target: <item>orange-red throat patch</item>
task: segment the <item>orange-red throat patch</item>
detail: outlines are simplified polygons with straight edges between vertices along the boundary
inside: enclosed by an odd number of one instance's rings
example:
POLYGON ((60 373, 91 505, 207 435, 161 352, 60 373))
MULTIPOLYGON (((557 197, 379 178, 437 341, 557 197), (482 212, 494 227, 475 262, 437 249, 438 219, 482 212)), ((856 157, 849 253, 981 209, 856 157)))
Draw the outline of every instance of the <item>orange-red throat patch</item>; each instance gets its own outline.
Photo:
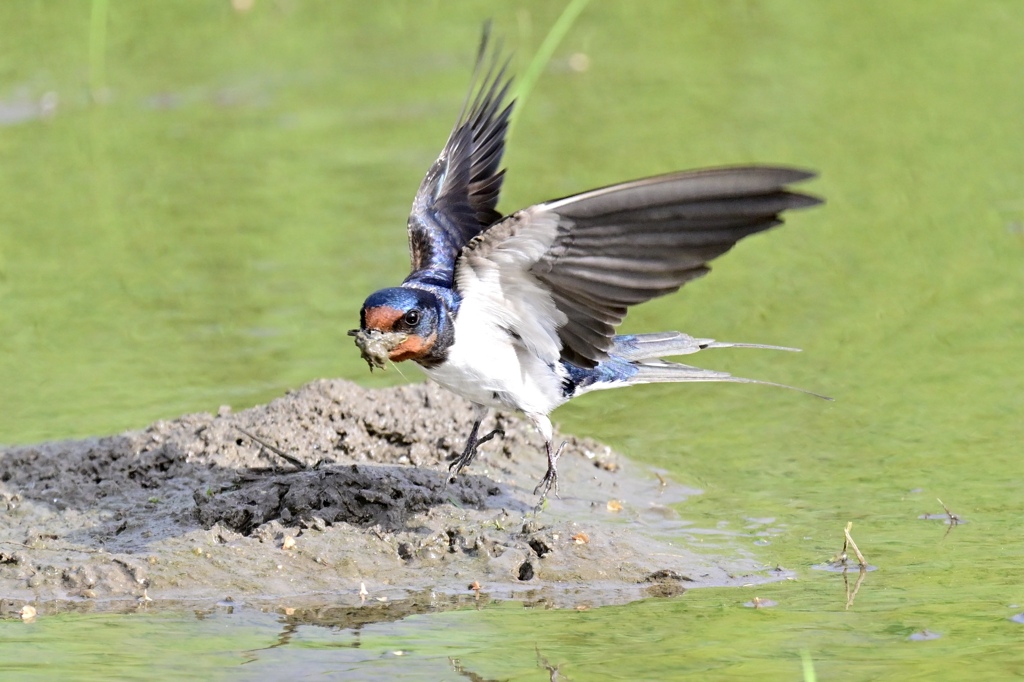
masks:
POLYGON ((429 337, 425 338, 419 335, 411 335, 403 342, 390 351, 389 357, 392 361, 399 362, 410 359, 414 360, 422 357, 429 353, 433 346, 436 340, 436 333, 432 333, 429 337))

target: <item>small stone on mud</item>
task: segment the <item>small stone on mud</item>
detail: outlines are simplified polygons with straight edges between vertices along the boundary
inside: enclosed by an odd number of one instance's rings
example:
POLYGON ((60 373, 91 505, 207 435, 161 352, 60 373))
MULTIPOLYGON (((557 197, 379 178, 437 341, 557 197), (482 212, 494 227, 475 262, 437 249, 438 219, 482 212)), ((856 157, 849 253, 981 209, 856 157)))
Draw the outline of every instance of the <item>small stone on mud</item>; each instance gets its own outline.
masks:
POLYGON ((649 574, 644 578, 642 582, 652 583, 663 582, 695 582, 693 578, 678 573, 668 569, 662 569, 649 574))
POLYGON ((530 539, 528 543, 530 547, 531 547, 540 559, 552 551, 551 547, 542 537, 535 537, 530 539))

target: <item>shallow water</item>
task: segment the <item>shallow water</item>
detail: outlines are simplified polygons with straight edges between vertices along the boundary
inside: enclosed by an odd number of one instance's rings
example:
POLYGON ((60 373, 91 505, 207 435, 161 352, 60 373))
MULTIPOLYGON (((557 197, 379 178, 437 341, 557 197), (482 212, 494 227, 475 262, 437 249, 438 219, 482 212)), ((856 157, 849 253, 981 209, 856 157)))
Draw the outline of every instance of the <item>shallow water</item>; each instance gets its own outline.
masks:
MULTIPOLYGON (((1024 17, 1013 2, 847 3, 592 3, 578 20, 520 114, 508 158, 505 210, 610 182, 679 168, 758 161, 796 164, 822 172, 810 189, 828 199, 826 207, 794 215, 785 228, 745 242, 718 263, 712 276, 630 314, 628 331, 678 328, 701 336, 802 346, 803 355, 734 350, 698 356, 698 364, 826 392, 834 404, 763 386, 648 387, 590 396, 555 413, 565 430, 595 436, 705 492, 679 508, 696 525, 735 533, 741 546, 796 573, 798 580, 750 589, 692 591, 681 597, 585 611, 546 611, 514 603, 419 616, 354 630, 284 623, 285 617, 252 609, 108 616, 71 615, 0 624, 0 670, 22 676, 260 678, 344 673, 354 679, 406 675, 432 679, 548 679, 543 660, 571 679, 799 678, 810 664, 820 679, 999 679, 1024 673, 1022 564, 1024 356, 1024 127, 1024 17), (841 549, 846 522, 871 565, 850 606, 842 574, 813 569, 841 549), (953 528, 918 516, 943 512, 937 497, 968 522, 953 528), (772 608, 744 608, 754 596, 778 602, 772 608), (571 68, 572 54, 587 55, 588 69, 571 68), (926 629, 939 639, 911 639, 926 629)), ((407 263, 403 225, 415 187, 442 143, 461 101, 480 24, 489 15, 517 50, 520 73, 559 11, 547 4, 477 5, 260 2, 244 13, 226 3, 110 3, 103 63, 91 55, 89 5, 2 5, 0 16, 9 27, 0 77, 0 442, 17 443, 112 432, 190 411, 249 406, 320 376, 343 376, 371 385, 404 381, 395 372, 368 374, 348 336, 365 293, 402 279, 407 263)))

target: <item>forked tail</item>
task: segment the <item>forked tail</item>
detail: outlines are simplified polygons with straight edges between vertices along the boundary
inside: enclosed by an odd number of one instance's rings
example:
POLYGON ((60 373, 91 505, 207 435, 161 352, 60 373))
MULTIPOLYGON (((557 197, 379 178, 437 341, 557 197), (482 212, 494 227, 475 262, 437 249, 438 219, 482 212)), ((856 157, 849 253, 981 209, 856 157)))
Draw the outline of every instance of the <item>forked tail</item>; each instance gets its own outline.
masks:
POLYGON ((664 360, 665 356, 689 355, 709 348, 753 348, 799 352, 800 349, 762 344, 719 342, 712 339, 699 339, 677 331, 634 335, 614 336, 614 344, 610 351, 611 358, 592 369, 581 369, 569 364, 565 365, 570 374, 565 387, 568 398, 591 391, 647 383, 684 382, 724 382, 768 385, 798 391, 823 399, 833 400, 826 396, 801 388, 773 382, 734 376, 725 372, 710 370, 664 360))

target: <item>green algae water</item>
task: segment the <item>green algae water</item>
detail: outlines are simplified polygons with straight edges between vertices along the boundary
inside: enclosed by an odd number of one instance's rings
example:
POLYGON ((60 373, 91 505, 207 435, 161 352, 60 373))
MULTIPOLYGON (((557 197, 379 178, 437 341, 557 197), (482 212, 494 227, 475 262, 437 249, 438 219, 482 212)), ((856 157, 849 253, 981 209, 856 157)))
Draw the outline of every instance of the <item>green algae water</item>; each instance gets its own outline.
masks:
MULTIPOLYGON (((592 2, 577 19, 520 112, 508 156, 504 210, 630 178, 684 168, 752 161, 815 168, 822 177, 806 187, 829 203, 791 216, 786 227, 745 241, 715 264, 712 275, 630 313, 624 331, 680 330, 720 339, 801 346, 801 355, 735 350, 700 354, 696 364, 827 393, 834 404, 764 386, 649 386, 589 396, 554 413, 564 430, 596 437, 704 492, 679 507, 683 517, 795 575, 796 579, 754 588, 700 590, 625 606, 562 612, 513 601, 350 629, 289 625, 286 617, 252 610, 60 616, 0 623, 0 672, 13 679, 311 678, 550 679, 553 670, 570 679, 809 679, 1005 679, 1024 674, 1024 564, 1024 349, 1024 14, 1016 2, 592 2), (843 527, 851 520, 857 544, 875 570, 862 576, 817 570, 843 547, 843 527), (967 523, 947 527, 939 499, 967 523)), ((541 2, 509 4, 246 2, 127 3, 8 3, 0 7, 5 32, 0 74, 0 443, 15 444, 114 432, 192 411, 251 406, 316 377, 340 376, 373 386, 419 378, 415 369, 369 375, 347 335, 366 293, 400 281, 407 269, 404 223, 416 186, 448 135, 466 87, 481 23, 489 16, 516 52, 521 73, 562 7, 541 2)))

